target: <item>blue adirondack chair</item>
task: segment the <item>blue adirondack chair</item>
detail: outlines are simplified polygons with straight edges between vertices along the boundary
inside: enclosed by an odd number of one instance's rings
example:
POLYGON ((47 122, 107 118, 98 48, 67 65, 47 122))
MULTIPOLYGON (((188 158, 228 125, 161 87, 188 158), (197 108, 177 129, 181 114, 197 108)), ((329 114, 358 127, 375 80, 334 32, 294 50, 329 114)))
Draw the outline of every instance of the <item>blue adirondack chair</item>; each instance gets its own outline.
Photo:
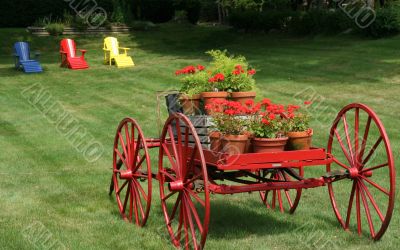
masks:
POLYGON ((43 70, 38 60, 40 54, 37 51, 35 54, 35 60, 31 59, 30 55, 30 51, 29 44, 26 42, 16 42, 14 45, 14 49, 15 65, 16 69, 21 69, 26 73, 35 73, 42 72, 43 70))

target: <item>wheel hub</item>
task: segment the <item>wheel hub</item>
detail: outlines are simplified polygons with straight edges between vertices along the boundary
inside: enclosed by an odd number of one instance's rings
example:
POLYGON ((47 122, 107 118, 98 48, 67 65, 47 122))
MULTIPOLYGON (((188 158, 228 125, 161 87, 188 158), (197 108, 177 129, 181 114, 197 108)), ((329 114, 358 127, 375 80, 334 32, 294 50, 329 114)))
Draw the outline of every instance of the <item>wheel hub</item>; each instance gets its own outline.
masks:
POLYGON ((122 170, 122 172, 121 170, 119 174, 120 178, 121 179, 131 179, 133 178, 133 174, 131 170, 122 170))
POLYGON ((178 181, 170 182, 168 185, 170 191, 182 191, 184 187, 183 181, 181 180, 176 180, 178 181))
POLYGON ((359 176, 359 172, 357 168, 351 168, 347 171, 349 171, 350 178, 353 179, 357 178, 359 176))

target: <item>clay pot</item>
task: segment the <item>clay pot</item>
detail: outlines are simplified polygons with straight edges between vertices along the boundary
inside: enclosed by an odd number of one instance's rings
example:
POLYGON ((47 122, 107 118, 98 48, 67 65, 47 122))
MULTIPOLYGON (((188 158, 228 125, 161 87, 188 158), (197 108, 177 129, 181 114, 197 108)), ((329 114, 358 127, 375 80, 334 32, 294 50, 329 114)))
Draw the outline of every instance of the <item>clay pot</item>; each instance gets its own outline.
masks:
POLYGON ((286 146, 286 150, 306 150, 310 149, 312 141, 313 130, 311 129, 310 129, 306 131, 296 132, 287 132, 286 134, 289 138, 288 142, 286 146))
MULTIPOLYGON (((204 106, 208 105, 209 104, 213 104, 211 103, 215 100, 226 100, 229 94, 227 93, 229 92, 202 92, 201 95, 201 97, 204 101, 204 106)), ((210 113, 207 109, 206 112, 209 116, 210 114, 210 113)), ((221 104, 221 108, 222 110, 222 106, 221 104)))
POLYGON ((224 135, 221 137, 222 143, 222 151, 225 153, 232 155, 245 153, 246 145, 248 140, 248 136, 246 135, 224 135))
POLYGON ((231 99, 234 101, 240 102, 243 105, 245 105, 245 102, 249 100, 254 100, 256 96, 256 92, 251 91, 249 92, 232 92, 231 95, 231 99))
POLYGON ((253 138, 252 143, 253 143, 254 153, 271 152, 275 152, 284 151, 286 143, 287 143, 288 139, 288 137, 284 137, 280 138, 253 138))
POLYGON ((200 105, 200 94, 198 94, 190 96, 186 95, 181 95, 179 99, 182 107, 183 109, 184 114, 189 115, 201 114, 200 113, 199 107, 200 105))
POLYGON ((210 142, 210 150, 218 152, 221 151, 222 146, 221 137, 221 133, 217 131, 214 131, 209 134, 210 142))
POLYGON ((245 133, 248 137, 248 140, 246 144, 245 153, 252 153, 253 151, 252 138, 253 140, 254 136, 251 132, 246 131, 245 133))

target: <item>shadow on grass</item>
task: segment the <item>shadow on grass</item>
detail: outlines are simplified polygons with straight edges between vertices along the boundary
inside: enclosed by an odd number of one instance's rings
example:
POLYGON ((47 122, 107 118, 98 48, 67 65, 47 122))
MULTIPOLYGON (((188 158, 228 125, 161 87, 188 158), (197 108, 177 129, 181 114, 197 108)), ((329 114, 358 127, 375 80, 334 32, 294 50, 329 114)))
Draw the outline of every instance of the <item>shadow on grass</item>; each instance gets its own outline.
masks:
MULTIPOLYGON (((209 228, 209 238, 219 238, 230 239, 245 238, 252 234, 259 235, 270 235, 286 233, 294 230, 297 226, 295 223, 282 221, 278 220, 269 214, 270 213, 277 212, 272 210, 261 210, 266 213, 258 213, 251 209, 253 206, 248 203, 242 206, 216 200, 216 201, 211 202, 211 216, 209 228)), ((282 216, 291 216, 286 214, 282 216)), ((262 206, 262 203, 257 205, 262 206)))

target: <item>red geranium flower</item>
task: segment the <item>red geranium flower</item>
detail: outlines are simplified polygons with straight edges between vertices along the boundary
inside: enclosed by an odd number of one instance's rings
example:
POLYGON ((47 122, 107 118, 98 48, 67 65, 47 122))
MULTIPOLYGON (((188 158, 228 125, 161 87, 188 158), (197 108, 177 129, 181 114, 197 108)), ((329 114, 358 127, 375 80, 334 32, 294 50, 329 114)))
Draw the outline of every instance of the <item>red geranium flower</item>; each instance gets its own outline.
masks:
POLYGON ((199 71, 202 71, 206 68, 202 65, 198 65, 197 68, 199 71))
POLYGON ((252 70, 248 70, 247 74, 248 72, 248 75, 253 75, 257 72, 256 71, 255 69, 250 69, 252 70))

